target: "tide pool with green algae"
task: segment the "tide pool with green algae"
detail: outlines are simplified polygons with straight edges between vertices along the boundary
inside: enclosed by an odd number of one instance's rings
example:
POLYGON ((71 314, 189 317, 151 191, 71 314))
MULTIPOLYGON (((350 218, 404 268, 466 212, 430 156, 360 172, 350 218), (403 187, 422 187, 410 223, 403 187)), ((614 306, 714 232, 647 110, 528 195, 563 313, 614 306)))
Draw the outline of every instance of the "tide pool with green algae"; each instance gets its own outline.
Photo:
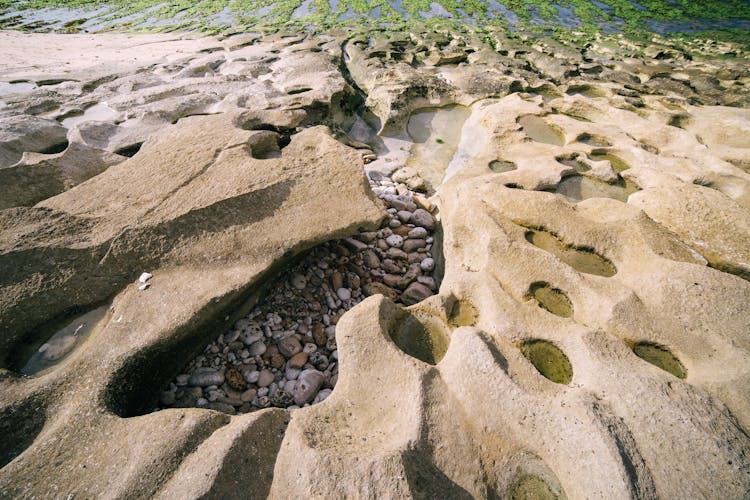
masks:
POLYGON ((60 32, 147 31, 153 32, 194 31, 212 33, 304 27, 323 30, 336 27, 359 26, 387 29, 399 29, 414 23, 439 23, 451 25, 494 26, 558 33, 574 30, 581 32, 623 32, 633 35, 652 33, 674 36, 698 36, 702 33, 711 37, 750 44, 750 2, 746 0, 724 0, 701 2, 686 0, 558 0, 553 2, 546 0, 198 0, 106 0, 0 0, 0 29, 17 29, 27 31, 60 32))

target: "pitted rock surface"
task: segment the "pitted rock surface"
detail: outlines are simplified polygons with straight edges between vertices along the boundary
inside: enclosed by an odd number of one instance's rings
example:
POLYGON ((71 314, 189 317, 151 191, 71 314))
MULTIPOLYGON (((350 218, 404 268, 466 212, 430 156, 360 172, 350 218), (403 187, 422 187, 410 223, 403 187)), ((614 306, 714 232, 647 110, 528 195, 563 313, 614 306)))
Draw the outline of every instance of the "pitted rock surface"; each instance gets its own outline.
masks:
POLYGON ((0 70, 3 80, 59 81, 3 98, 0 128, 0 465, 1 497, 237 497, 458 497, 495 498, 525 494, 567 498, 742 498, 750 491, 750 285, 748 281, 750 122, 746 51, 729 44, 638 42, 603 35, 586 47, 490 29, 481 37, 473 32, 448 32, 208 37, 96 35, 69 38, 63 52, 55 35, 40 35, 32 54, 26 54, 27 34, 1 33, 9 52, 0 70), (53 349, 40 328, 103 303, 112 305, 55 365, 21 377, 22 351, 53 349), (284 321, 270 315, 256 332, 246 318, 271 288, 293 304, 298 291, 307 304, 337 312, 328 322, 284 321), (293 267, 314 246, 337 269, 293 267), (190 374, 182 368, 203 356, 190 374), (82 52, 101 56, 92 65, 82 52), (21 64, 33 54, 36 68, 21 64))

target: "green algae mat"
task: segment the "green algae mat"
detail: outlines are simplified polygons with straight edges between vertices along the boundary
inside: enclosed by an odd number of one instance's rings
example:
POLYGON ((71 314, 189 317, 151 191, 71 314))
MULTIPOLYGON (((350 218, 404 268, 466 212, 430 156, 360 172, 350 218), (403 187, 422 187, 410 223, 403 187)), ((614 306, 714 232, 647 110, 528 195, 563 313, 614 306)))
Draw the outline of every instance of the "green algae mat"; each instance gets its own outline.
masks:
POLYGON ((233 31, 266 30, 287 27, 326 29, 349 26, 389 29, 399 29, 415 23, 437 23, 476 27, 505 26, 513 30, 598 32, 655 33, 675 36, 696 34, 745 42, 750 41, 750 3, 746 0, 728 0, 701 2, 689 0, 599 0, 559 0, 555 2, 543 0, 200 0, 138 0, 134 1, 116 0, 0 0, 0 29, 61 32, 138 31, 166 32, 187 30, 214 33, 233 31))

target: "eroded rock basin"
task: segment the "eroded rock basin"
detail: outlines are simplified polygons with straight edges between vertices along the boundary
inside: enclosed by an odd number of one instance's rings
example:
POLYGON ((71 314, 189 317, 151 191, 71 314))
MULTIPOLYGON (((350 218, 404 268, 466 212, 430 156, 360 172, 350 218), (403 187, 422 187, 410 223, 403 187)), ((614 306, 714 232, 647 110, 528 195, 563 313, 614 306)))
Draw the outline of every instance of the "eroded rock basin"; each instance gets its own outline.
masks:
POLYGON ((746 52, 740 47, 596 39, 584 48, 568 41, 528 37, 525 44, 492 28, 485 36, 434 29, 409 33, 240 35, 227 37, 125 36, 66 38, 66 52, 54 36, 31 46, 3 32, 7 52, 0 141, 3 207, 0 211, 0 352, 6 358, 25 346, 29 352, 0 373, 0 491, 8 497, 263 497, 740 498, 748 492, 749 358, 748 282, 738 278, 748 261, 747 192, 748 138, 746 52), (114 295, 105 308, 32 340, 31 327, 114 295), (21 65, 33 48, 38 68, 21 65), (733 137, 718 132, 732 122, 733 137))

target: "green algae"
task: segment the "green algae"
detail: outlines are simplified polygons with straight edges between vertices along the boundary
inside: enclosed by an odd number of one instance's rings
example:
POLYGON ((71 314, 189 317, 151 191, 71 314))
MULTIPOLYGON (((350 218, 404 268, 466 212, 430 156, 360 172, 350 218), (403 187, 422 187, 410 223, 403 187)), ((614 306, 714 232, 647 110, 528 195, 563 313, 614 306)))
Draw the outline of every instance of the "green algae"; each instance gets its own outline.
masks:
POLYGON ((548 252, 555 256, 578 271, 583 273, 609 277, 614 276, 617 271, 612 262, 599 254, 592 248, 568 244, 564 242, 555 234, 540 228, 529 228, 525 235, 526 240, 539 248, 548 252))
POLYGON ((537 476, 529 474, 525 474, 518 478, 511 487, 509 493, 510 500, 555 500, 559 498, 545 481, 537 476))
MULTIPOLYGON (((451 19, 425 18, 422 14, 430 11, 433 0, 402 0, 401 5, 404 14, 395 10, 387 0, 337 0, 335 12, 327 0, 312 0, 308 14, 298 19, 291 17, 304 0, 134 0, 0 0, 0 13, 49 8, 82 9, 108 8, 107 13, 98 15, 97 24, 106 24, 107 29, 146 31, 191 30, 205 32, 256 30, 273 30, 285 27, 326 29, 345 26, 374 28, 382 24, 396 31, 421 26, 466 26, 467 22, 477 25, 478 29, 511 26, 504 15, 493 15, 489 0, 436 0, 449 15, 451 19), (233 14, 233 23, 223 22, 220 14, 226 9, 233 14), (345 16, 350 11, 357 16, 345 16), (371 18, 377 10, 377 18, 371 18)), ((582 0, 500 0, 500 4, 519 20, 513 29, 535 35, 543 34, 576 42, 585 41, 606 26, 616 26, 635 37, 649 33, 649 22, 678 24, 668 30, 676 37, 688 31, 691 41, 701 29, 696 20, 712 22, 750 20, 750 4, 741 0, 694 2, 687 0, 642 0, 637 5, 628 0, 602 0, 596 3, 582 0), (577 25, 562 27, 559 8, 569 12, 577 25)), ((712 28, 711 37, 748 44, 750 37, 741 27, 712 28)), ((0 21, 0 27, 15 28, 19 23, 10 18, 0 21)), ((20 27, 27 30, 45 29, 45 22, 20 27)), ((74 32, 84 23, 74 23, 59 30, 74 32)))
POLYGON ((687 378, 687 371, 683 364, 678 360, 670 350, 661 345, 649 342, 636 342, 631 347, 636 356, 653 365, 681 379, 687 378))
POLYGON ((524 356, 528 359, 541 375, 555 383, 567 385, 572 381, 573 372, 572 367, 566 355, 557 347, 553 344, 547 341, 539 339, 535 339, 524 342, 521 346, 521 350, 524 356))
POLYGON ((543 282, 536 282, 531 285, 529 291, 530 295, 535 299, 540 307, 555 315, 566 318, 573 316, 573 305, 567 296, 562 290, 552 287, 549 283, 543 282))

